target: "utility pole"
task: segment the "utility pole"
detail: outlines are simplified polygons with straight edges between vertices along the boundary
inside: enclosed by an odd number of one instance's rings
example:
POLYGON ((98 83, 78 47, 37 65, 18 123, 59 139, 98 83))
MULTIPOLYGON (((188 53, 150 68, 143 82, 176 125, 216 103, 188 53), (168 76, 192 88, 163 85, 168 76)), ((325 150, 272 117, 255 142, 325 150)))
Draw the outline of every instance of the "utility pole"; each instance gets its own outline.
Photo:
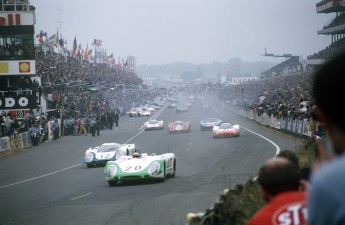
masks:
POLYGON ((59 33, 58 40, 59 38, 58 43, 59 41, 58 45, 58 49, 60 55, 60 41, 62 38, 61 24, 64 22, 61 20, 61 15, 60 11, 61 11, 59 7, 58 11, 59 11, 58 17, 57 24, 59 28, 59 33))

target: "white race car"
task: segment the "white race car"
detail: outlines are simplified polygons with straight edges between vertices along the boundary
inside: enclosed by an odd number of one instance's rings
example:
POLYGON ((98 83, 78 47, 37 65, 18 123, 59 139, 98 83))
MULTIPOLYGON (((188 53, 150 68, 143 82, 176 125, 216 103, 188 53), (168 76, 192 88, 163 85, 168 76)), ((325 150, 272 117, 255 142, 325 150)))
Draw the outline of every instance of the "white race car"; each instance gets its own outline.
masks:
POLYGON ((164 129, 164 122, 162 120, 158 121, 160 120, 151 119, 153 120, 150 120, 144 123, 144 128, 145 130, 149 130, 164 129))
POLYGON ((150 116, 151 114, 151 112, 147 110, 141 109, 143 110, 139 110, 138 113, 139 115, 137 116, 150 116))
POLYGON ((146 110, 142 108, 132 108, 132 109, 126 112, 126 114, 130 116, 130 117, 134 117, 149 116, 151 115, 151 112, 148 110, 146 110))
POLYGON ((218 126, 214 126, 213 129, 213 136, 214 138, 223 137, 239 137, 240 135, 240 126, 236 124, 237 125, 234 125, 230 123, 223 123, 218 126))
POLYGON ((115 161, 108 161, 104 169, 105 178, 110 186, 114 186, 119 182, 131 181, 136 180, 157 180, 164 181, 167 176, 175 177, 176 169, 176 159, 175 154, 171 153, 167 153, 160 155, 151 154, 143 153, 136 157, 132 156, 123 156, 115 161))
POLYGON ((85 153, 84 160, 84 162, 87 166, 89 168, 100 165, 105 165, 108 161, 112 160, 116 160, 122 156, 127 155, 132 155, 135 149, 135 144, 130 144, 108 143, 103 143, 102 145, 87 149, 85 153))

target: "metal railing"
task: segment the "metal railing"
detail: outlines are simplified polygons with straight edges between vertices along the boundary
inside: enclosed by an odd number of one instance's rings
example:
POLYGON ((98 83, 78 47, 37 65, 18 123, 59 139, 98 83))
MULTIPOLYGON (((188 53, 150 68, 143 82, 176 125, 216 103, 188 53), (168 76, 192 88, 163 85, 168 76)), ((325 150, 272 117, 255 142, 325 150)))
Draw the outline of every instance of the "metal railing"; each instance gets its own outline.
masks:
POLYGON ((31 6, 28 0, 0 0, 0 11, 31 11, 35 9, 35 7, 31 6))
POLYGON ((9 96, 9 94, 11 95, 15 94, 16 95, 31 95, 33 94, 33 90, 32 90, 26 89, 28 90, 24 90, 8 91, 0 91, 0 96, 9 96))

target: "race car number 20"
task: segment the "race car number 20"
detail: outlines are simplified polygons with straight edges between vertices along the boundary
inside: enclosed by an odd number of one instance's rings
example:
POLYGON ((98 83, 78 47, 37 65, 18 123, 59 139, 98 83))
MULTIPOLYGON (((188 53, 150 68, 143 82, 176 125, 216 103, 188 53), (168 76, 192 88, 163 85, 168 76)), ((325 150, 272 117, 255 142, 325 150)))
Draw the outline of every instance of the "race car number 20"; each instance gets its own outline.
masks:
POLYGON ((125 171, 136 171, 141 169, 141 166, 139 165, 134 167, 132 166, 127 166, 125 169, 125 171))

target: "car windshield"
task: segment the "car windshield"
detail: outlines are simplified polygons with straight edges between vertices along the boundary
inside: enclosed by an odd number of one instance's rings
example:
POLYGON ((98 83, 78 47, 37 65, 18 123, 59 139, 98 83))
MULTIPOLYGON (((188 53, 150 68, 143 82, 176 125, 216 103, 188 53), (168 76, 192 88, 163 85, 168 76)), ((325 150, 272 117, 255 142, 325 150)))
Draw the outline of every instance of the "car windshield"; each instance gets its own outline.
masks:
POLYGON ((182 121, 175 121, 175 125, 181 125, 185 122, 182 121))
POLYGON ((232 128, 232 125, 228 123, 224 124, 221 124, 220 129, 228 129, 232 128))
POLYGON ((101 145, 99 149, 98 148, 98 152, 106 152, 115 151, 119 149, 121 145, 119 144, 114 144, 108 145, 109 144, 105 145, 101 145))
POLYGON ((155 124, 159 122, 155 120, 154 120, 152 120, 147 123, 151 124, 155 124))

